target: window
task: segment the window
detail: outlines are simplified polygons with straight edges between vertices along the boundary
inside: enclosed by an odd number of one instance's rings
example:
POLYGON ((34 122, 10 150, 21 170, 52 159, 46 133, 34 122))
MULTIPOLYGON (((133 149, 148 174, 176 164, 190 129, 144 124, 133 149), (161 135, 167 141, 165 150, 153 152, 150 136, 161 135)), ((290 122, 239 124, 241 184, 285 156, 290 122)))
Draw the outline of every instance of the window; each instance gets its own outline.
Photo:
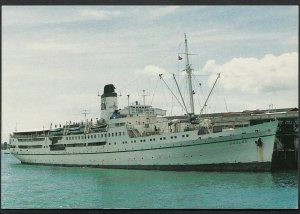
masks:
POLYGON ((101 139, 103 136, 103 134, 101 134, 101 139))
POLYGON ((84 137, 86 140, 86 135, 84 137))
POLYGON ((114 133, 112 133, 112 138, 114 135, 114 133))
POLYGON ((171 139, 173 139, 173 136, 171 136, 171 139))
POLYGON ((91 135, 91 139, 93 139, 93 135, 91 135))
POLYGON ((186 134, 186 137, 189 137, 189 134, 186 134))
POLYGON ((76 143, 74 144, 65 144, 66 147, 82 147, 86 145, 83 143, 76 143))
POLYGON ((88 140, 90 136, 88 134, 88 140))
POLYGON ((123 132, 123 135, 125 135, 125 132, 123 132))
POLYGON ((174 138, 177 138, 177 136, 174 136, 174 138))
MULTIPOLYGON (((96 135, 94 135, 94 138, 96 138, 96 135)), ((99 133, 98 136, 99 138, 99 133)))
POLYGON ((121 136, 121 132, 119 132, 119 136, 121 136))
POLYGON ((108 133, 108 137, 110 137, 110 133, 108 133))
POLYGON ((116 132, 115 135, 116 136, 119 134, 116 132))
POLYGON ((66 137, 66 140, 68 140, 68 137, 66 137))
POLYGON ((88 146, 96 146, 105 145, 106 144, 105 140, 104 142, 98 142, 88 143, 88 146))

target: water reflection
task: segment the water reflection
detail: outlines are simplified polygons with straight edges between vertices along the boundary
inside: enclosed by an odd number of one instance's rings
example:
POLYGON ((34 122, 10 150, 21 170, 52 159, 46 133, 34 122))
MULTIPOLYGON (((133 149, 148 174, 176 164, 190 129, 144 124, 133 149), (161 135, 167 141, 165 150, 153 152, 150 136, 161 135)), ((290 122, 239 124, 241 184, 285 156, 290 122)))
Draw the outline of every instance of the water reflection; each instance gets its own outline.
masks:
POLYGON ((280 172, 272 173, 272 179, 274 187, 298 187, 298 172, 296 171, 286 171, 284 172, 280 172))

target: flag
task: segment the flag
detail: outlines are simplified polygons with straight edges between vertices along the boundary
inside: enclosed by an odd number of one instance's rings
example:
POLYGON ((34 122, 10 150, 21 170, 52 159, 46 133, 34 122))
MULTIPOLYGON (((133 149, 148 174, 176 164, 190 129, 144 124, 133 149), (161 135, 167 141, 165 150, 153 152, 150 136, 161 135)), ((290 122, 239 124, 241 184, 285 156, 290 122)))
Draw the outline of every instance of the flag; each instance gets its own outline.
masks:
POLYGON ((178 60, 182 60, 183 58, 178 55, 178 60))

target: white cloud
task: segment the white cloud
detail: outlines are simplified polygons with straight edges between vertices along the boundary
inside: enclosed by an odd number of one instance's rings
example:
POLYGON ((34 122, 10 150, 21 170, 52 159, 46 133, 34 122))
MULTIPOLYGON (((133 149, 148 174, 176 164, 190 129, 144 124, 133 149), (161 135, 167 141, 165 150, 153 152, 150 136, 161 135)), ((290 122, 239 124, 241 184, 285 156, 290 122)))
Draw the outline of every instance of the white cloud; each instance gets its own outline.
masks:
POLYGON ((287 53, 277 56, 270 54, 265 55, 262 59, 254 58, 235 58, 221 65, 217 64, 214 60, 208 60, 202 70, 206 73, 212 74, 209 79, 210 84, 214 81, 217 73, 221 73, 222 80, 219 84, 226 90, 238 90, 250 92, 268 92, 285 90, 296 89, 298 81, 298 53, 294 52, 290 53, 287 53))
POLYGON ((146 66, 142 69, 138 69, 137 68, 136 73, 141 74, 147 75, 150 76, 158 76, 160 74, 165 74, 168 72, 165 69, 158 67, 154 65, 148 65, 146 66))
POLYGON ((175 11, 181 7, 179 6, 163 6, 165 7, 160 7, 154 10, 150 10, 152 11, 152 17, 155 18, 159 18, 159 17, 167 15, 175 11))
POLYGON ((121 15, 121 13, 120 11, 116 11, 100 10, 89 9, 86 9, 79 11, 81 17, 85 19, 95 19, 102 20, 109 19, 113 17, 121 15))
POLYGON ((61 42, 53 40, 46 40, 44 41, 36 41, 28 43, 25 48, 28 50, 37 51, 52 51, 56 52, 63 51, 74 53, 81 53, 86 52, 91 48, 83 45, 84 44, 76 43, 61 42))
POLYGON ((80 21, 91 20, 106 20, 122 15, 121 11, 117 10, 101 9, 104 7, 95 7, 91 8, 86 6, 69 6, 64 9, 59 6, 38 6, 32 7, 17 6, 13 7, 4 7, 3 14, 3 26, 30 25, 57 24, 67 23, 80 21))

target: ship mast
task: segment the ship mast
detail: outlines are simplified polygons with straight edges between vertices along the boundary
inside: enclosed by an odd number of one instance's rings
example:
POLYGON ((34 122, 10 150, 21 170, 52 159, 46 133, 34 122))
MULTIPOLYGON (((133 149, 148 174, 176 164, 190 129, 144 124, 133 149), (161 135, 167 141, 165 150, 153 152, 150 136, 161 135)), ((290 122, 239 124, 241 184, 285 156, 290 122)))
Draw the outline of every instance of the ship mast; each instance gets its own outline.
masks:
POLYGON ((185 33, 185 52, 186 58, 185 56, 186 62, 186 69, 185 69, 187 74, 188 80, 189 89, 190 99, 191 113, 193 116, 194 112, 194 106, 193 93, 192 84, 192 80, 191 76, 192 70, 189 63, 189 56, 188 51, 187 38, 185 33))

